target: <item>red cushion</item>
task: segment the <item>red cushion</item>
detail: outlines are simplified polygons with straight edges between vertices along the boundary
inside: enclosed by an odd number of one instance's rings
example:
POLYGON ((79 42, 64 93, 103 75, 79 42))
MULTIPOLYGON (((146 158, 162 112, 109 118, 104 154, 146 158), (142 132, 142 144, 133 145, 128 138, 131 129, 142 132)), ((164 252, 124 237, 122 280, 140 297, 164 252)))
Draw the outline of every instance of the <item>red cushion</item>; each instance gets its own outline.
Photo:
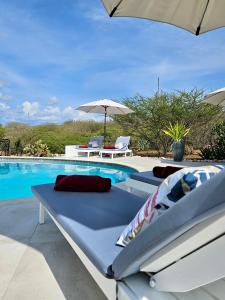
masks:
POLYGON ((102 148, 107 149, 116 149, 116 147, 114 146, 105 146, 102 148))
POLYGON ((153 168, 153 173, 155 177, 162 178, 166 178, 172 174, 182 169, 183 168, 171 166, 161 167, 162 166, 157 166, 153 168))
POLYGON ((109 178, 103 178, 99 176, 74 175, 69 176, 65 175, 58 175, 56 179, 55 185, 54 188, 56 191, 60 191, 79 192, 108 192, 111 188, 111 179, 109 178))
POLYGON ((88 146, 86 145, 80 145, 79 148, 88 148, 88 146))

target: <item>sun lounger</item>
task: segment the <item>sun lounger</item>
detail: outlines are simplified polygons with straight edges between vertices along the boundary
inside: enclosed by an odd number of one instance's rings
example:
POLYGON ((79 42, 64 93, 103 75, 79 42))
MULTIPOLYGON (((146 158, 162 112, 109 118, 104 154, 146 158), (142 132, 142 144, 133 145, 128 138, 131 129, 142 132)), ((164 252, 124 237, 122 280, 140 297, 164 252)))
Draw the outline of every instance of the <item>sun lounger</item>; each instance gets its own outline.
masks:
POLYGON ((116 241, 123 229, 132 219, 145 200, 115 187, 108 193, 76 193, 54 192, 52 184, 42 185, 33 187, 33 191, 40 203, 40 223, 44 223, 44 211, 47 211, 108 298, 121 300, 136 299, 159 299, 168 300, 181 298, 173 298, 171 293, 183 293, 190 296, 183 299, 194 299, 189 292, 225 277, 225 262, 224 258, 225 246, 225 171, 223 171, 187 195, 142 232, 124 248, 115 246, 116 241), (139 286, 139 291, 135 291, 139 286))
POLYGON ((129 189, 130 192, 134 189, 140 190, 147 193, 151 193, 155 191, 156 191, 157 187, 163 182, 163 179, 155 176, 154 175, 152 171, 147 171, 143 172, 139 172, 131 174, 129 178, 127 179, 126 184, 129 189))
POLYGON ((88 144, 89 147, 87 148, 78 148, 81 146, 77 145, 67 145, 65 148, 65 156, 70 157, 75 156, 79 156, 79 154, 87 154, 88 158, 92 152, 93 153, 99 154, 100 149, 103 143, 104 137, 102 136, 95 136, 91 138, 88 144), (93 142, 96 146, 94 147, 92 146, 93 142))
POLYGON ((128 153, 131 157, 133 155, 132 150, 128 149, 128 148, 130 141, 130 136, 121 136, 116 139, 115 147, 118 149, 101 149, 100 152, 100 156, 102 159, 103 155, 108 155, 113 159, 115 155, 122 154, 126 155, 124 156, 126 157, 128 153))

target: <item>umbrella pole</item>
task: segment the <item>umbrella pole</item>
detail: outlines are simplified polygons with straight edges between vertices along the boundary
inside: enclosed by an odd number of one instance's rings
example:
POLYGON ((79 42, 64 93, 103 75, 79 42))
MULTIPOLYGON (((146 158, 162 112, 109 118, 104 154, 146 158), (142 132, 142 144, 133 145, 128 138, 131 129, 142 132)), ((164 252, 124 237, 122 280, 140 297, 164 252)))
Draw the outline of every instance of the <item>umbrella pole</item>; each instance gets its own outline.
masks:
POLYGON ((103 107, 105 108, 104 121, 104 144, 105 146, 106 132, 106 126, 107 112, 107 106, 103 107))

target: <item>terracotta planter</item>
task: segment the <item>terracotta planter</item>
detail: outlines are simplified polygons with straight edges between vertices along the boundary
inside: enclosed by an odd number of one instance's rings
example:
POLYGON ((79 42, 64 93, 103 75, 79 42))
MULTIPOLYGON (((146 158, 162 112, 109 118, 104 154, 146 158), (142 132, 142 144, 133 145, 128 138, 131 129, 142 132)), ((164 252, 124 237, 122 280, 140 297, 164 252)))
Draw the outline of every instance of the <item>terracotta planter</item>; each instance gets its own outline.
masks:
POLYGON ((184 142, 182 141, 178 141, 180 142, 173 142, 172 146, 173 156, 174 161, 182 161, 184 156, 184 142))

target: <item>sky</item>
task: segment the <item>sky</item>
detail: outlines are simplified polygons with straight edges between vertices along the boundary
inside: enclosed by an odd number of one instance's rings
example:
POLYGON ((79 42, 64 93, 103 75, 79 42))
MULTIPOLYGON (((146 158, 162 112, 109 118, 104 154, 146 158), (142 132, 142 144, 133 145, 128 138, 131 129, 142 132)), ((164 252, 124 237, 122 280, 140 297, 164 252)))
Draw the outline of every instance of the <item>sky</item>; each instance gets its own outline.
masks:
POLYGON ((94 119, 99 120, 100 116, 83 113, 75 110, 80 104, 105 98, 121 101, 125 98, 140 94, 146 96, 152 96, 157 89, 157 78, 160 77, 160 88, 164 91, 190 90, 194 88, 204 89, 205 93, 225 86, 225 28, 219 29, 197 37, 188 32, 170 25, 138 19, 126 18, 109 18, 100 0, 2 0, 0 4, 0 123, 19 122, 30 124, 59 123, 73 119, 94 119))

